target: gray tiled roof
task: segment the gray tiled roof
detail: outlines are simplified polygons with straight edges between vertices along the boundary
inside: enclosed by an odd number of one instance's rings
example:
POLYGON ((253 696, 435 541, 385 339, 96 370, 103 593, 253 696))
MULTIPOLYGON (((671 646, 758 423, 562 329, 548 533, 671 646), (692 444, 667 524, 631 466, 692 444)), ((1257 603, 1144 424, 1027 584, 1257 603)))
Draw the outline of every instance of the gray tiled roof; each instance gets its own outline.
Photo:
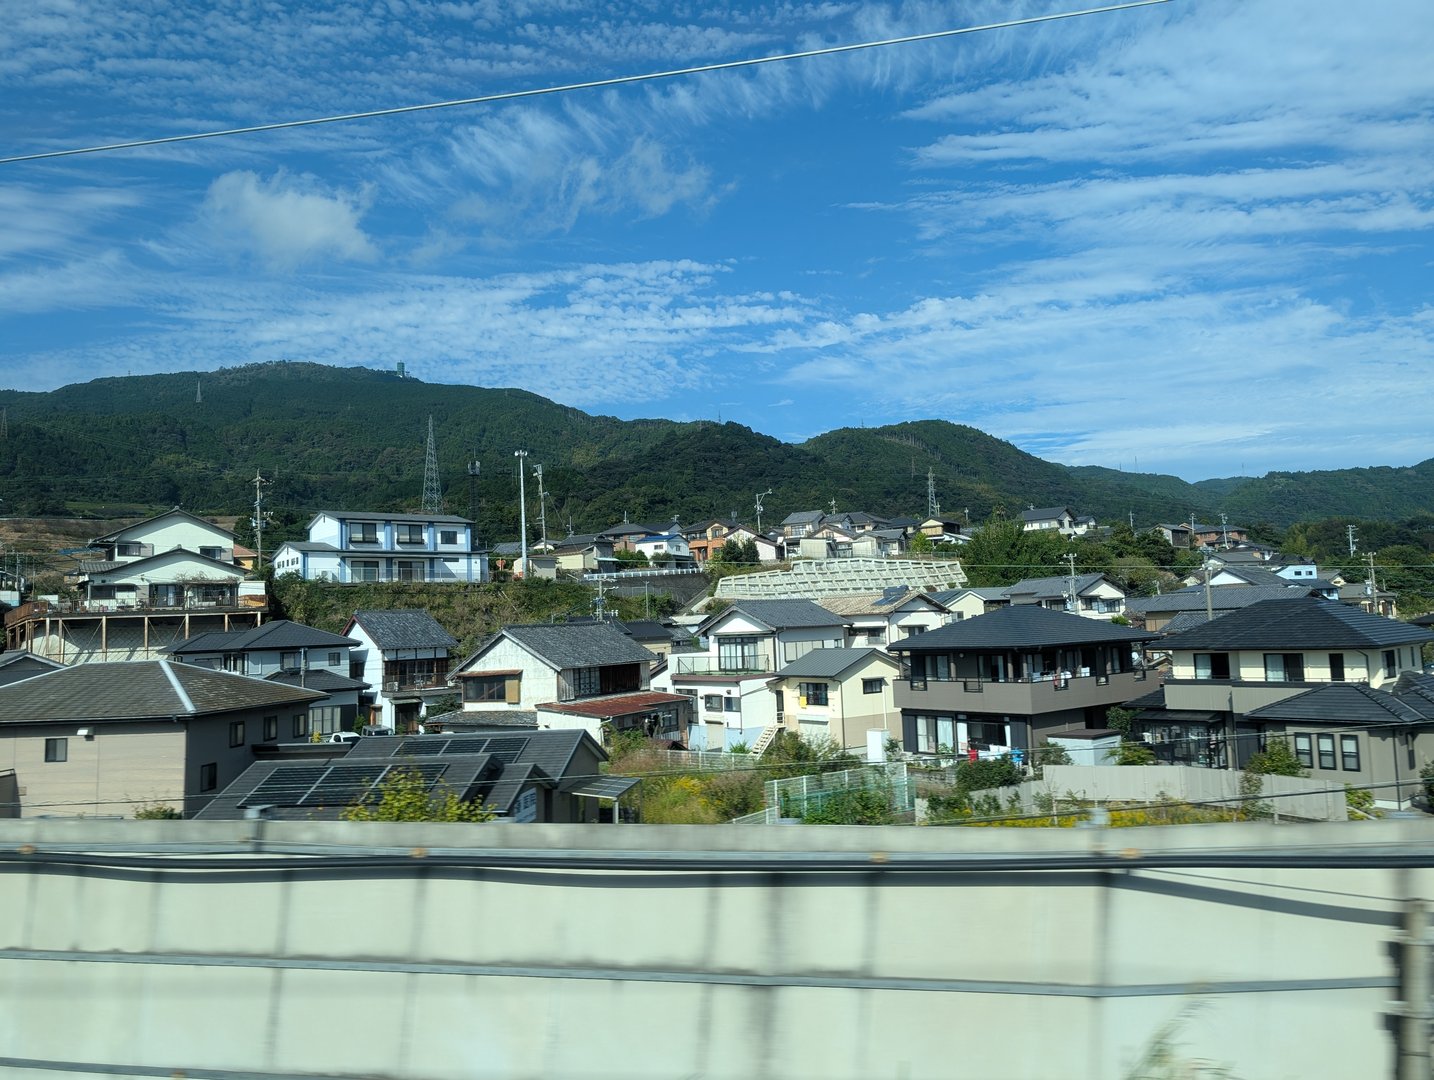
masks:
POLYGON ((557 669, 606 666, 615 664, 644 663, 657 659, 656 655, 636 642, 621 630, 610 623, 590 623, 514 625, 502 627, 499 636, 506 636, 517 642, 557 669))
POLYGON ((851 620, 827 610, 812 600, 804 599, 741 599, 733 602, 732 607, 714 617, 714 621, 731 610, 738 610, 752 619, 774 630, 810 627, 839 626, 849 624, 851 620))
MULTIPOLYGON (((1008 587, 1004 591, 1007 596, 1024 596, 1031 595, 1041 598, 1064 596, 1070 584, 1070 578, 1062 576, 1045 577, 1024 579, 1008 587)), ((1108 579, 1101 573, 1088 573, 1075 576, 1075 590, 1078 595, 1108 579)))
POLYGON ((472 524, 472 520, 460 516, 439 514, 415 514, 380 512, 321 510, 316 513, 309 523, 310 528, 321 514, 344 521, 424 523, 439 523, 472 524))
POLYGON ((1422 710, 1394 693, 1372 689, 1365 684, 1333 683, 1312 689, 1275 703, 1251 710, 1245 715, 1250 719, 1351 725, 1364 727, 1394 723, 1424 723, 1434 719, 1434 707, 1422 710))
POLYGON ((352 679, 323 668, 315 668, 304 671, 281 671, 266 676, 266 680, 323 692, 329 694, 351 690, 365 690, 370 685, 362 680, 352 679))
POLYGON ((853 666, 866 662, 874 655, 883 657, 894 667, 896 662, 879 649, 864 647, 856 648, 814 649, 785 666, 775 673, 780 678, 799 677, 836 678, 853 666))
POLYGON ((1003 608, 904 639, 891 645, 889 651, 946 651, 951 649, 996 650, 1050 647, 1068 645, 1145 641, 1157 638, 1157 634, 1033 605, 1018 605, 1003 608))
MULTIPOLYGON (((1250 606, 1261 601, 1309 595, 1310 589, 1305 583, 1287 582, 1280 585, 1262 586, 1213 586, 1210 590, 1210 604, 1213 611, 1228 611, 1250 606)), ((1128 598, 1125 606, 1128 614, 1147 614, 1153 612, 1178 612, 1187 611, 1204 613, 1206 606, 1205 590, 1202 585, 1153 596, 1128 598)))
POLYGON ((1026 522, 1044 520, 1053 520, 1065 515, 1076 516, 1069 506, 1057 506, 1055 507, 1031 508, 1021 512, 1021 519, 1026 522))
POLYGON ((964 595, 974 595, 986 601, 997 601, 1005 599, 1007 592, 1006 587, 969 587, 963 588, 940 590, 928 594, 942 606, 948 606, 964 595))
POLYGON ((260 679, 164 660, 80 664, 0 687, 0 722, 67 720, 102 721, 192 716, 295 703, 307 704, 326 695, 260 679))
POLYGON ((381 650, 412 648, 452 648, 458 644, 457 640, 450 634, 425 610, 399 609, 395 610, 362 610, 354 612, 353 621, 363 628, 381 650))
POLYGON ((356 640, 288 620, 275 620, 256 627, 221 632, 203 633, 163 648, 161 652, 180 655, 215 652, 236 652, 256 650, 292 650, 347 647, 353 647, 361 644, 356 640))
POLYGON ((1267 649, 1296 650, 1318 648, 1345 649, 1374 648, 1434 641, 1434 631, 1375 615, 1348 604, 1305 596, 1284 599, 1269 599, 1232 612, 1205 625, 1166 639, 1165 646, 1174 649, 1207 649, 1220 650, 1267 649))

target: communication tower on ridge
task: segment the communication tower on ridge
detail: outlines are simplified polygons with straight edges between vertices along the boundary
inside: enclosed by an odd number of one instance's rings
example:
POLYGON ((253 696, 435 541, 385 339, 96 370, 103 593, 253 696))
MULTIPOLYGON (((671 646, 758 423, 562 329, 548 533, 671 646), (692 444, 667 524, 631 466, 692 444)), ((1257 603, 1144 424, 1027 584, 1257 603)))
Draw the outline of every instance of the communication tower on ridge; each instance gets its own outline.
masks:
POLYGON ((428 427, 422 507, 423 513, 441 513, 443 506, 439 479, 433 419, 431 413, 428 419, 428 427))

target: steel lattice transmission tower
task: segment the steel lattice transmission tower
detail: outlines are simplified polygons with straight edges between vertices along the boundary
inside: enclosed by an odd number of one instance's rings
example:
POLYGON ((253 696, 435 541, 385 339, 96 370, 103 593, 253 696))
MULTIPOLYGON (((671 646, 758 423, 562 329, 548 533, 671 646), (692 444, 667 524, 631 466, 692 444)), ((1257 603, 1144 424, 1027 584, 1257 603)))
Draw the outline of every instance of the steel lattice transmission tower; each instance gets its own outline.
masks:
POLYGON ((427 442, 422 507, 423 513, 442 513, 443 505, 439 477, 433 419, 431 414, 428 419, 427 442))

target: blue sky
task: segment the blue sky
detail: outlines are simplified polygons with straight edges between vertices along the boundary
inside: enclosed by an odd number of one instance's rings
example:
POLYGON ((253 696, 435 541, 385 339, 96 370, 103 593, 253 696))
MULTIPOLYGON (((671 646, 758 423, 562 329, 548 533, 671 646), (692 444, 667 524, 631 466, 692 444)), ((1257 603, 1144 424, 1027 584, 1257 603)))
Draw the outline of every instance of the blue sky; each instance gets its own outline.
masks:
MULTIPOLYGON (((407 370, 429 382, 522 387, 592 413, 733 420, 790 442, 836 428, 934 417, 973 425, 1049 460, 1200 477, 1416 462, 1434 455, 1434 365, 1434 21, 1426 0, 1175 0, 1160 6, 680 79, 310 128, 0 166, 0 386, 38 391, 102 376, 213 368, 284 358, 407 370)), ((942 30, 1078 8, 1040 2, 746 4, 390 0, 365 4, 175 3, 26 0, 0 23, 0 156, 477 96, 942 30)))

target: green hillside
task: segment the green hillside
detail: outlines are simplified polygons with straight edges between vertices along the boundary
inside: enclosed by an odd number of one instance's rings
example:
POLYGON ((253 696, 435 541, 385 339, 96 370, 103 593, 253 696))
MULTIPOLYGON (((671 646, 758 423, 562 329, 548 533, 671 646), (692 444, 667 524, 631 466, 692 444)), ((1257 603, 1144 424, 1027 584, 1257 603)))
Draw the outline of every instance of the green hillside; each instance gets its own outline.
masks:
MULTIPOLYGON (((515 448, 529 450, 528 465, 543 463, 549 535, 588 531, 622 520, 697 519, 732 514, 750 520, 755 493, 764 491, 764 523, 774 523, 790 512, 821 507, 920 516, 926 512, 928 470, 944 513, 980 522, 997 508, 1012 516, 1028 505, 1067 505, 1105 521, 1212 520, 1223 510, 1233 522, 1280 525, 1341 515, 1395 520, 1434 510, 1434 459, 1408 469, 1356 469, 1186 483, 1174 477, 1065 466, 1042 460, 970 427, 935 420, 835 430, 794 446, 731 423, 616 420, 587 414, 524 391, 430 384, 386 371, 277 362, 212 372, 107 378, 46 393, 0 392, 6 437, 0 440, 0 493, 5 513, 112 515, 177 504, 199 512, 246 517, 253 503, 256 471, 267 480, 266 505, 275 516, 274 540, 297 533, 312 512, 323 507, 416 510, 421 499, 427 420, 432 415, 447 507, 467 515, 471 496, 484 540, 512 539, 518 528, 515 448), (482 463, 476 485, 467 470, 473 460, 482 463)), ((537 509, 536 486, 529 477, 530 507, 537 509)))

